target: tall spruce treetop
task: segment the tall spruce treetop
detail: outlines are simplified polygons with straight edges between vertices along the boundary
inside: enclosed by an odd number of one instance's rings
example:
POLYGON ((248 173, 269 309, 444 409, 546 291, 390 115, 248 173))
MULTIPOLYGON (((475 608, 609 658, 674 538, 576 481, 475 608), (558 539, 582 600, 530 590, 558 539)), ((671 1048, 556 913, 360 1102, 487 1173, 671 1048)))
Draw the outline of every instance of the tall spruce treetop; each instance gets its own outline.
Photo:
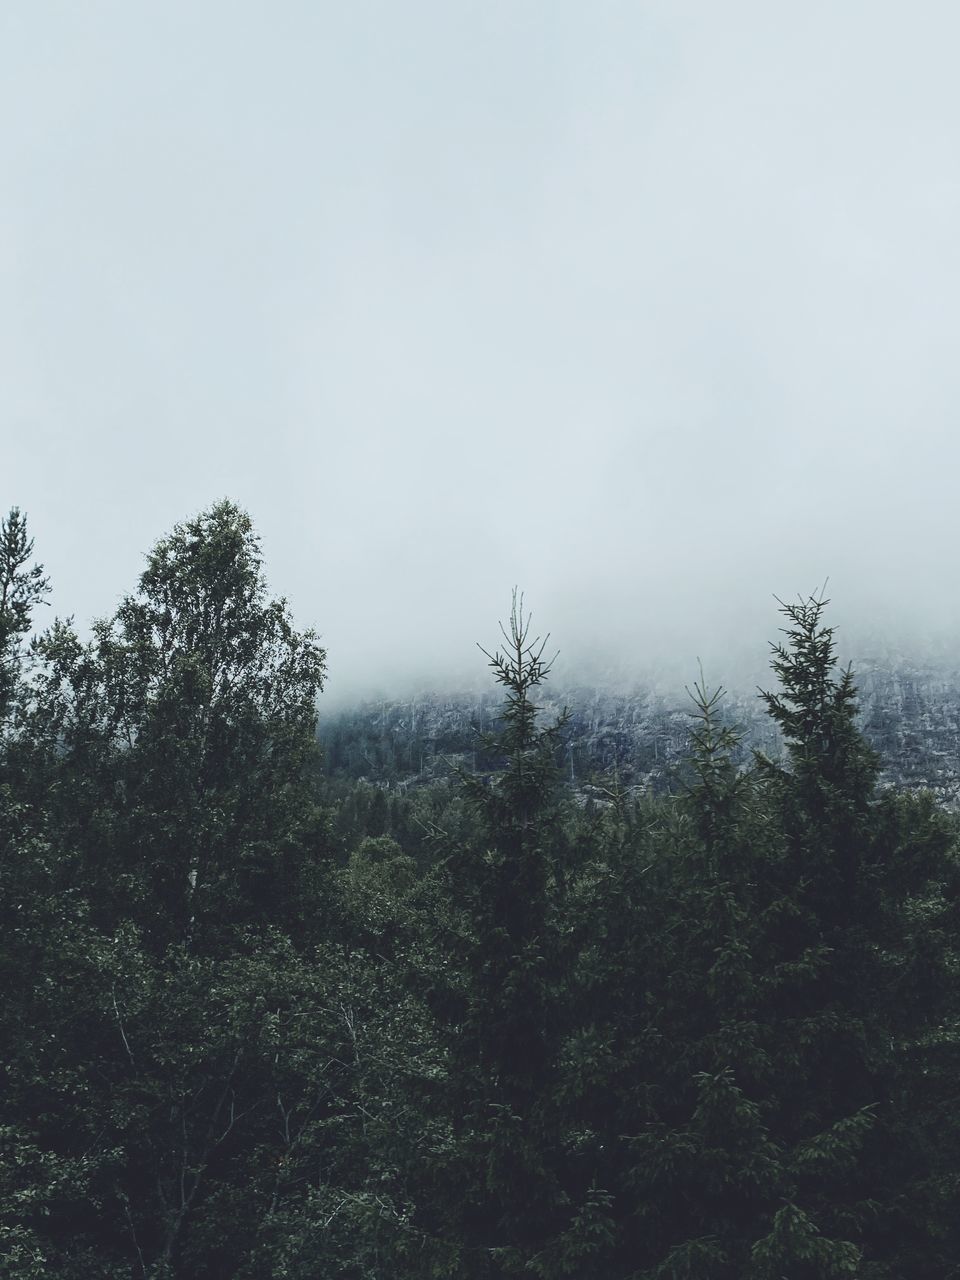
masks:
MULTIPOLYGON (((463 780, 480 820, 481 848, 468 876, 475 896, 472 906, 479 928, 481 945, 499 973, 499 965, 541 964, 551 893, 562 870, 562 825, 559 819, 558 737, 565 722, 565 714, 553 723, 542 727, 538 722, 538 709, 532 695, 548 676, 553 662, 544 656, 549 637, 531 638, 531 616, 523 613, 523 596, 514 591, 508 629, 501 625, 506 648, 486 654, 496 680, 506 691, 499 732, 488 739, 488 745, 502 761, 502 768, 488 781, 466 775, 463 780)), ((537 1024, 521 1001, 515 1012, 520 1024, 516 1029, 522 1040, 537 1024)), ((514 1063, 521 1077, 534 1065, 526 1051, 514 1063)), ((494 996, 504 1012, 500 991, 494 996)), ((505 1059, 501 1066, 511 1075, 505 1059)))
POLYGON ((821 594, 780 606, 789 624, 783 629, 787 642, 772 645, 772 668, 781 682, 781 693, 761 693, 769 713, 784 735, 790 769, 778 769, 763 761, 769 777, 778 779, 795 848, 803 847, 812 888, 822 908, 824 923, 832 923, 842 930, 852 923, 850 912, 858 892, 858 870, 867 851, 870 808, 879 772, 879 759, 857 727, 857 689, 850 667, 838 671, 834 627, 824 625, 823 614, 829 603, 821 594))
POLYGON ((856 686, 850 668, 838 670, 833 628, 822 623, 827 601, 821 595, 784 606, 786 642, 773 646, 773 667, 781 682, 781 693, 761 695, 786 740, 787 767, 759 760, 783 835, 777 929, 764 1020, 779 1028, 782 1101, 771 1127, 785 1148, 794 1150, 796 1190, 792 1198, 825 1233, 858 1244, 866 1276, 941 1275, 933 1223, 945 1183, 932 1172, 945 1163, 942 1062, 952 1011, 955 952, 945 928, 956 899, 956 871, 949 825, 926 798, 877 791, 878 758, 857 727, 856 686), (832 1152, 844 1158, 829 1169, 823 1159, 832 1152), (939 1111, 941 1133, 929 1119, 939 1111))
POLYGON ((561 1131, 551 1113, 556 1104, 556 1066, 564 973, 561 917, 567 845, 557 754, 564 717, 541 727, 534 693, 551 672, 546 638, 535 637, 521 597, 515 590, 508 624, 501 626, 504 648, 485 653, 495 678, 506 694, 498 732, 488 738, 487 747, 501 765, 491 777, 461 775, 476 818, 474 833, 451 861, 451 890, 466 945, 458 958, 465 990, 465 1008, 451 1031, 451 1106, 462 1165, 450 1184, 452 1229, 467 1243, 461 1274, 485 1278, 533 1270, 536 1255, 541 1275, 551 1274, 546 1261, 571 1223, 570 1197, 561 1184, 561 1131))
POLYGON ((838 672, 834 627, 823 624, 823 614, 829 603, 821 594, 789 604, 778 602, 789 625, 782 629, 787 641, 773 644, 771 666, 781 683, 781 693, 761 692, 769 714, 783 732, 794 775, 806 786, 808 798, 813 796, 810 787, 818 787, 826 803, 831 789, 862 800, 870 794, 879 770, 879 760, 862 736, 856 724, 857 690, 850 666, 838 672))
POLYGON ((538 709, 531 694, 548 678, 554 659, 545 657, 549 637, 531 637, 532 615, 523 616, 524 598, 514 590, 508 630, 500 623, 505 646, 491 654, 481 646, 497 682, 504 688, 506 696, 501 713, 501 729, 493 744, 505 760, 505 767, 492 789, 473 791, 488 821, 489 831, 499 845, 516 860, 538 843, 543 808, 555 797, 558 778, 556 759, 557 740, 566 719, 565 715, 549 727, 537 723, 538 709))

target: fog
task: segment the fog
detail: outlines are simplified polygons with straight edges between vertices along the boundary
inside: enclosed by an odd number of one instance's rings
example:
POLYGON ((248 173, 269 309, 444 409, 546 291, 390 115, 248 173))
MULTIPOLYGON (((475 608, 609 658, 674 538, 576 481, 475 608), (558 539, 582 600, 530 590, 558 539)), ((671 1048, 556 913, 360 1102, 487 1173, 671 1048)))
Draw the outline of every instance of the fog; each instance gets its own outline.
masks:
POLYGON ((248 508, 262 534, 269 581, 328 645, 330 698, 474 678, 517 584, 564 654, 565 671, 696 670, 697 655, 717 674, 762 655, 779 622, 774 600, 828 585, 844 644, 857 653, 878 634, 904 645, 960 640, 960 591, 956 582, 960 292, 960 83, 955 72, 960 12, 952 3, 593 0, 221 3, 8 0, 0 10, 0 504, 24 507, 55 588, 54 609, 83 621, 108 612, 137 579, 146 549, 175 523, 226 495, 248 508))

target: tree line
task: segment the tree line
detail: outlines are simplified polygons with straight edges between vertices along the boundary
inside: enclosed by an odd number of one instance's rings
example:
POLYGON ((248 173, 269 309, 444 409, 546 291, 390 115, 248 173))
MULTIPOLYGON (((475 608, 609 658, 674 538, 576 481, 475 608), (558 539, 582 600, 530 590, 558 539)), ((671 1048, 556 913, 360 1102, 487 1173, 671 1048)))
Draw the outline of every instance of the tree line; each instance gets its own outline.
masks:
POLYGON ((246 513, 227 501, 178 526, 154 546, 135 590, 83 640, 69 621, 36 630, 49 585, 19 510, 0 527, 0 1277, 82 1280, 258 1278, 629 1280, 940 1280, 960 1276, 958 861, 955 822, 926 795, 877 787, 879 759, 857 730, 855 677, 839 667, 822 597, 787 604, 764 707, 786 742, 784 759, 744 759, 718 690, 694 684, 686 779, 671 795, 624 794, 611 782, 608 804, 583 809, 563 781, 564 717, 544 724, 536 702, 551 663, 518 598, 488 662, 504 701, 483 750, 497 764, 396 812, 367 835, 343 813, 371 814, 371 789, 325 780, 315 726, 327 655, 267 587, 258 538, 246 513))

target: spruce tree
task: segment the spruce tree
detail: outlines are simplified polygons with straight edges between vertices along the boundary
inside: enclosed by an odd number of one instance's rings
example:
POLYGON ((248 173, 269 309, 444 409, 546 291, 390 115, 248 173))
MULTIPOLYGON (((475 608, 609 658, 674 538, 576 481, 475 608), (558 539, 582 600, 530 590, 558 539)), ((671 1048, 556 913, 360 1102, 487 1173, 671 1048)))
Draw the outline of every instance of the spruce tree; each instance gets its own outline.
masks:
POLYGON ((473 814, 475 834, 447 860, 456 934, 454 958, 462 993, 447 1009, 450 1044, 450 1086, 447 1099, 456 1152, 448 1170, 442 1231, 461 1242, 457 1274, 487 1278, 523 1273, 549 1277, 574 1273, 588 1275, 605 1228, 605 1196, 580 1180, 576 1162, 569 1159, 569 1132, 563 1115, 560 1052, 565 1030, 569 961, 565 916, 570 868, 566 805, 559 777, 558 756, 565 715, 545 727, 539 724, 536 692, 551 672, 546 639, 535 638, 521 598, 515 592, 508 626, 501 628, 505 647, 486 654, 495 678, 506 694, 498 731, 484 745, 500 766, 490 775, 463 774, 462 780, 473 814))
POLYGON ((822 622, 827 601, 821 595, 783 606, 786 642, 773 646, 773 668, 781 680, 781 693, 763 695, 769 711, 785 737, 786 763, 761 762, 784 835, 783 882, 785 909, 767 1011, 785 1030, 781 1059, 783 1096, 776 1122, 782 1142, 794 1144, 797 1201, 825 1233, 839 1232, 858 1243, 864 1276, 944 1276, 946 1263, 944 1200, 956 1187, 956 1130, 949 1117, 943 1067, 956 1060, 955 923, 958 882, 951 827, 927 797, 899 796, 877 790, 879 762, 857 726, 856 688, 851 669, 838 670, 834 630, 822 622), (827 1162, 833 1150, 844 1158, 831 1170, 827 1162), (939 1133, 930 1125, 939 1115, 939 1133))
POLYGON ((772 658, 783 689, 765 700, 785 736, 785 762, 760 759, 752 770, 734 764, 735 736, 719 719, 719 698, 697 685, 691 752, 692 783, 683 799, 662 805, 649 864, 647 923, 653 934, 630 990, 621 988, 623 1052, 634 1064, 635 1084, 624 1089, 616 1120, 631 1158, 618 1182, 618 1264, 628 1276, 806 1280, 833 1275, 946 1277, 951 1237, 943 1207, 956 1182, 957 1159, 945 1083, 955 1044, 954 950, 947 931, 956 899, 950 827, 926 800, 878 794, 876 759, 857 729, 853 676, 837 670, 832 630, 822 624, 822 599, 785 607, 789 627, 772 658))
POLYGON ((634 947, 633 975, 626 986, 613 974, 615 1017, 633 1076, 622 1080, 619 1106, 606 1142, 620 1148, 620 1211, 615 1274, 661 1280, 673 1277, 732 1280, 748 1273, 751 1245, 761 1231, 768 1207, 782 1191, 782 1175, 764 1104, 771 1085, 768 1039, 756 1013, 763 976, 761 946, 764 867, 776 856, 776 836, 758 802, 756 778, 734 762, 739 736, 723 717, 721 688, 710 692, 702 679, 694 686, 688 784, 680 794, 647 805, 647 831, 635 857, 642 855, 646 895, 636 916, 645 933, 634 947))

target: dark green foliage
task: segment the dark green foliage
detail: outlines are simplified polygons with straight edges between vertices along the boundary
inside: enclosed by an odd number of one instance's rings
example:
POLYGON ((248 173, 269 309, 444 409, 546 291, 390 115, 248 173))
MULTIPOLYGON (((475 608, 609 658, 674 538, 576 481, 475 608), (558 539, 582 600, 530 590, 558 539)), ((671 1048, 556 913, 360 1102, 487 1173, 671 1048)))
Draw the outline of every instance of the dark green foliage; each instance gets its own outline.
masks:
POLYGON ((0 520, 0 731, 13 710, 20 677, 23 642, 31 627, 33 611, 38 604, 42 603, 49 592, 49 583, 40 564, 29 564, 33 553, 33 541, 28 535, 25 516, 14 506, 6 518, 0 520))
POLYGON ((925 796, 878 789, 878 760, 858 731, 854 677, 838 668, 821 598, 784 606, 787 633, 772 655, 780 688, 762 699, 785 744, 783 758, 750 760, 716 693, 697 683, 684 787, 640 796, 609 778, 584 800, 563 777, 565 718, 543 726, 537 706, 550 666, 516 596, 502 650, 486 655, 505 700, 492 735, 450 737, 459 775, 436 766, 436 740, 424 738, 424 763, 404 758, 383 723, 376 744, 341 723, 324 772, 313 732, 325 654, 266 590, 258 542, 246 514, 223 502, 157 543, 135 593, 83 643, 69 624, 56 623, 27 649, 33 611, 48 591, 18 511, 0 530, 0 1038, 0 1276, 22 1280, 376 1277, 575 1280, 945 1280, 958 1274, 958 877, 954 823, 925 796), (373 748, 383 777, 353 784, 344 773, 373 748))
POLYGON ((449 1026, 451 1065, 449 1100, 458 1158, 448 1192, 447 1229, 463 1241, 460 1275, 495 1276, 533 1268, 543 1277, 558 1275, 577 1258, 587 1263, 602 1197, 575 1203, 565 1182, 564 1125, 556 1106, 557 1064, 563 1017, 565 939, 562 925, 569 860, 567 825, 557 762, 563 720, 539 727, 534 693, 549 673, 544 641, 532 639, 522 600, 515 595, 503 650, 486 655, 505 696, 499 733, 484 743, 487 753, 503 761, 493 775, 464 774, 462 780, 475 821, 471 836, 449 857, 449 889, 460 932, 451 957, 461 972, 464 997, 449 1026))
POLYGON ((762 763, 785 848, 784 862, 791 913, 784 964, 805 967, 779 1005, 792 1016, 802 1037, 788 1072, 789 1134, 801 1143, 813 1141, 815 1122, 825 1132, 853 1125, 857 1116, 869 1114, 858 1159, 849 1161, 832 1181, 818 1168, 809 1195, 821 1221, 852 1233, 863 1246, 865 1273, 877 1276, 938 1275, 947 1257, 929 1198, 954 1194, 957 1182, 938 1178, 953 1125, 946 1094, 938 1091, 937 1077, 947 1059, 957 1066, 955 964, 958 875, 951 827, 926 799, 876 792, 878 761, 855 727, 856 688, 849 669, 836 675, 833 630, 822 625, 823 599, 811 599, 786 607, 789 647, 776 646, 773 665, 783 684, 783 696, 765 698, 786 739, 789 769, 762 763), (940 1117, 930 1128, 928 1105, 940 1117))
POLYGON ((151 553, 136 596, 125 597, 113 618, 95 623, 92 643, 82 645, 69 627, 58 624, 36 646, 45 665, 36 687, 31 732, 56 758, 55 819, 83 862, 83 881, 104 923, 118 914, 136 920, 158 947, 190 937, 196 945, 219 929, 273 919, 293 908, 307 869, 292 848, 315 820, 305 778, 314 747, 315 700, 323 682, 324 656, 312 633, 294 630, 284 600, 267 600, 258 543, 246 514, 223 502, 162 540, 151 553))

